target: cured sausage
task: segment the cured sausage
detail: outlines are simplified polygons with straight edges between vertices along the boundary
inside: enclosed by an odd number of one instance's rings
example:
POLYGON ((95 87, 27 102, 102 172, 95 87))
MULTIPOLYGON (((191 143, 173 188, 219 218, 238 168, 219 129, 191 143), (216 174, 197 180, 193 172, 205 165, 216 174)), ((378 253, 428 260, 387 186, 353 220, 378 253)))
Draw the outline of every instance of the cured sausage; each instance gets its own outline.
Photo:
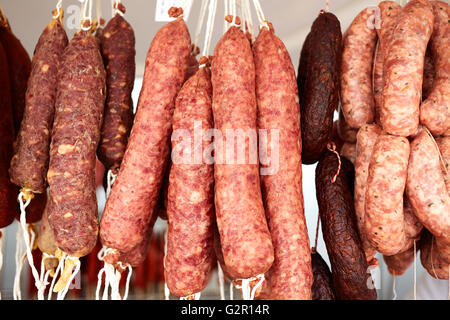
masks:
POLYGON ((421 251, 420 257, 422 265, 427 271, 431 276, 437 279, 448 280, 450 273, 450 264, 443 261, 437 248, 435 239, 433 235, 429 232, 424 232, 420 243, 421 251))
MULTIPOLYGON (((361 241, 358 234, 352 196, 349 186, 349 182, 346 174, 338 174, 333 184, 332 180, 338 171, 338 160, 335 154, 331 152, 326 152, 321 159, 316 169, 316 194, 318 203, 323 235, 331 265, 333 284, 337 300, 375 300, 377 296, 375 289, 370 289, 368 285, 370 281, 368 270, 368 264, 366 260, 361 241)), ((347 172, 352 166, 349 160, 342 158, 341 171, 347 172)))
POLYGON ((143 241, 156 204, 169 153, 169 140, 172 127, 171 123, 176 95, 181 87, 185 78, 190 51, 190 36, 186 25, 182 17, 163 26, 155 35, 147 55, 143 84, 139 99, 137 111, 125 154, 118 175, 106 204, 100 226, 100 233, 102 244, 110 248, 123 252, 129 252, 143 241))
MULTIPOLYGON (((277 129, 279 137, 279 155, 275 155, 276 151, 273 145, 274 133, 270 132, 267 139, 260 139, 260 146, 268 155, 277 156, 278 170, 270 174, 261 176, 261 183, 264 206, 274 248, 274 262, 270 270, 271 294, 271 299, 283 299, 309 300, 312 298, 311 289, 313 278, 310 260, 311 256, 308 235, 304 213, 304 206, 302 188, 301 153, 302 147, 297 85, 295 77, 295 71, 286 48, 280 39, 276 37, 273 31, 266 28, 262 28, 253 46, 256 75, 256 93, 258 110, 257 117, 257 126, 259 130, 270 130, 277 129)), ((262 164, 262 168, 272 168, 275 164, 275 160, 268 164, 262 164)))
POLYGON ((38 247, 41 252, 46 253, 50 255, 54 255, 57 248, 55 237, 48 220, 48 201, 44 210, 40 224, 38 235, 37 242, 38 247))
POLYGON ((307 76, 307 69, 309 58, 310 46, 311 44, 312 32, 310 31, 304 41, 301 51, 298 70, 297 81, 299 97, 299 102, 301 106, 303 104, 303 100, 305 89, 305 84, 307 76))
POLYGON ((215 47, 214 56, 211 67, 213 90, 213 115, 216 129, 223 134, 222 145, 228 146, 227 151, 219 152, 220 142, 214 138, 215 154, 214 174, 215 178, 215 204, 218 228, 225 263, 230 272, 242 279, 249 278, 266 272, 272 265, 274 258, 272 242, 265 216, 261 193, 256 139, 257 112, 255 90, 255 69, 252 52, 249 41, 239 28, 231 26, 215 47), (243 159, 238 159, 244 163, 239 165, 234 154, 232 159, 224 159, 224 155, 231 152, 231 148, 235 149, 235 136, 227 136, 226 131, 238 134, 243 131, 250 135, 250 139, 245 139, 243 159), (252 134, 254 147, 252 152, 251 146, 252 134))
MULTIPOLYGON (((209 69, 205 67, 200 69, 184 84, 177 97, 173 119, 173 126, 174 134, 183 130, 187 130, 181 139, 192 138, 187 141, 177 141, 172 138, 173 161, 170 171, 167 210, 169 227, 168 232, 167 252, 165 263, 165 279, 170 292, 176 296, 183 297, 202 291, 206 286, 211 270, 212 262, 215 258, 213 250, 214 200, 214 178, 213 165, 206 163, 201 159, 196 159, 195 131, 199 130, 202 137, 206 137, 207 131, 213 129, 212 106, 212 88, 209 69), (191 155, 187 163, 176 160, 174 156, 187 153, 191 155)), ((202 138, 202 151, 211 143, 202 138)))
POLYGON ((383 88, 383 73, 384 61, 387 54, 387 48, 390 42, 397 21, 397 17, 402 8, 400 5, 393 1, 383 1, 378 4, 380 11, 380 28, 376 29, 378 37, 378 42, 374 66, 374 91, 376 115, 376 122, 381 124, 381 119, 380 119, 383 100, 383 96, 382 92, 383 88))
POLYGON ((414 247, 410 247, 408 250, 389 256, 384 255, 383 258, 387 266, 389 273, 393 275, 398 276, 403 275, 409 267, 414 261, 414 247))
POLYGON ((9 165, 13 152, 14 132, 13 109, 12 111, 10 84, 8 69, 8 63, 5 51, 2 44, 0 43, 0 110, 1 114, 0 119, 0 187, 0 228, 6 227, 13 222, 17 212, 17 202, 16 204, 17 189, 14 184, 11 183, 8 172, 9 165))
POLYGON ((25 111, 20 130, 17 136, 15 147, 15 153, 11 161, 10 172, 11 181, 20 187, 24 187, 35 193, 44 193, 47 186, 46 178, 49 160, 49 148, 54 115, 58 69, 61 57, 68 42, 66 33, 60 20, 54 18, 46 27, 40 37, 35 49, 32 65, 32 69, 25 97, 25 111))
POLYGON ((434 15, 434 26, 429 45, 432 54, 435 71, 432 90, 428 95, 425 101, 423 101, 420 107, 420 122, 426 126, 435 136, 440 135, 450 128, 450 52, 448 49, 450 45, 450 28, 449 24, 450 8, 446 2, 440 1, 431 1, 434 15))
POLYGON ((374 147, 369 166, 369 173, 367 181, 367 186, 365 198, 365 215, 364 220, 367 237, 371 245, 381 253, 385 255, 392 255, 397 253, 404 247, 406 239, 404 227, 403 198, 405 189, 410 148, 408 138, 393 136, 386 134, 381 134, 378 137, 374 147))
MULTIPOLYGON (((450 137, 440 137, 436 139, 437 143, 441 154, 443 159, 445 168, 450 175, 450 137)), ((446 186, 448 192, 450 192, 450 176, 446 174, 445 178, 446 186)))
POLYGON ((426 0, 412 0, 406 4, 397 16, 396 24, 384 55, 383 86, 383 104, 381 110, 381 121, 383 128, 387 133, 406 137, 415 134, 418 128, 419 120, 419 106, 421 99, 424 60, 426 48, 433 29, 433 13, 431 4, 426 0))
POLYGON ((367 262, 372 265, 377 265, 378 261, 374 257, 376 251, 367 239, 367 234, 365 228, 365 206, 366 200, 365 200, 367 185, 367 181, 369 173, 369 165, 375 143, 382 130, 378 125, 372 124, 365 124, 359 130, 357 136, 355 168, 355 189, 354 194, 355 214, 356 212, 358 230, 360 235, 367 262))
POLYGON ((98 223, 95 178, 96 152, 99 140, 105 99, 105 72, 99 48, 98 43, 89 31, 78 31, 64 51, 58 73, 58 82, 55 112, 50 149, 50 161, 47 176, 50 193, 50 201, 48 211, 48 219, 55 236, 57 245, 61 250, 74 257, 82 257, 89 253, 97 243, 98 223))
POLYGON ((97 154, 100 160, 107 169, 116 169, 120 166, 126 147, 133 120, 133 103, 131 95, 134 86, 135 70, 135 38, 133 30, 129 23, 118 13, 107 23, 100 36, 101 50, 105 65, 106 71, 107 94, 104 115, 104 119, 101 131, 101 138, 99 148, 97 154))
POLYGON ((318 252, 312 252, 311 257, 314 280, 312 287, 312 300, 336 300, 332 282, 332 275, 327 264, 326 263, 318 252))
POLYGON ((300 106, 301 112, 302 156, 302 162, 305 164, 312 164, 318 161, 321 155, 325 150, 330 138, 333 124, 333 112, 337 109, 339 101, 339 79, 338 72, 342 38, 339 20, 331 13, 321 12, 312 25, 308 51, 309 50, 303 93, 302 103, 300 106))
POLYGON ((343 113, 348 124, 354 128, 360 128, 363 124, 373 122, 374 118, 374 100, 372 84, 372 75, 373 61, 376 45, 377 37, 375 28, 370 26, 369 22, 374 13, 369 8, 366 8, 358 14, 344 34, 340 70, 340 95, 343 113))
POLYGON ((25 95, 27 88, 27 84, 31 69, 31 62, 30 57, 18 38, 12 33, 8 26, 4 25, 0 25, 0 41, 4 48, 8 61, 12 109, 13 107, 15 133, 19 132, 20 127, 24 112, 25 106, 25 95))
POLYGON ((340 153, 340 155, 344 157, 350 161, 354 164, 356 159, 356 144, 352 143, 345 142, 342 147, 340 153))
POLYGON ((405 234, 407 239, 419 240, 421 232, 422 232, 423 228, 423 226, 417 218, 414 213, 414 210, 411 205, 405 194, 403 203, 404 221, 405 234))
POLYGON ((436 237, 441 237, 450 234, 450 203, 449 194, 446 187, 437 146, 430 136, 425 130, 421 130, 411 143, 411 153, 409 158, 408 173, 406 188, 408 198, 414 210, 416 216, 423 225, 436 237))

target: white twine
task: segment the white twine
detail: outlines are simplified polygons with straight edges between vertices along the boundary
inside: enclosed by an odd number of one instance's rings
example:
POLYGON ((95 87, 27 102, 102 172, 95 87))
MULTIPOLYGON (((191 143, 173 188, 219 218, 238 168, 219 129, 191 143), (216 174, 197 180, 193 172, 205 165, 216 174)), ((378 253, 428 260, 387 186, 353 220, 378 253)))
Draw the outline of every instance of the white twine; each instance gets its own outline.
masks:
POLYGON ((109 197, 112 187, 117 177, 117 174, 112 171, 113 170, 108 170, 107 175, 107 186, 105 194, 106 199, 109 197))
POLYGON ((105 22, 102 16, 101 1, 102 0, 97 0, 96 3, 96 14, 98 22, 98 26, 101 27, 103 27, 105 22))
POLYGON ((194 300, 200 300, 201 294, 201 292, 198 292, 184 297, 180 297, 179 301, 180 300, 193 300, 190 298, 194 298, 194 300))
POLYGON ((65 286, 63 290, 57 293, 57 300, 64 300, 65 297, 68 291, 73 280, 78 273, 80 269, 81 265, 81 263, 79 260, 79 258, 75 257, 67 256, 64 260, 64 262, 68 260, 72 259, 76 260, 75 268, 65 286))
POLYGON ((48 277, 51 272, 51 270, 45 270, 45 260, 50 259, 52 259, 57 258, 53 255, 50 255, 44 252, 42 254, 41 265, 40 280, 43 284, 43 286, 39 289, 38 290, 38 299, 40 300, 44 300, 44 296, 45 290, 47 285, 50 284, 47 280, 48 280, 48 277))
POLYGON ((90 23, 92 20, 92 0, 78 0, 82 3, 81 6, 81 20, 80 18, 81 27, 80 25, 81 30, 86 31, 90 30, 91 29, 91 25, 87 26, 85 28, 84 24, 85 20, 88 20, 90 23))
POLYGON ((241 286, 236 286, 236 288, 241 289, 243 297, 243 300, 254 300, 255 294, 256 294, 256 290, 261 286, 264 280, 265 279, 264 274, 260 274, 255 277, 253 277, 246 279, 240 279, 241 283, 241 286), (254 281, 258 280, 259 278, 259 280, 255 286, 250 290, 250 284, 253 280, 254 281))
POLYGON ((266 20, 260 3, 259 0, 253 0, 253 2, 257 15, 260 24, 260 28, 265 27, 268 29, 270 29, 268 24, 266 20))
POLYGON ((229 26, 230 27, 234 26, 236 27, 240 27, 240 26, 236 24, 237 17, 236 6, 236 0, 231 0, 230 3, 230 10, 232 17, 232 21, 229 26))
POLYGON ((413 243, 414 247, 414 284, 413 288, 414 296, 414 300, 416 300, 416 270, 417 272, 416 267, 416 253, 417 255, 416 250, 416 241, 415 239, 413 243))
POLYGON ((39 292, 40 291, 45 290, 45 285, 40 279, 39 274, 34 264, 31 248, 33 246, 35 235, 31 228, 31 230, 33 239, 30 240, 28 232, 29 226, 26 221, 26 212, 25 210, 31 201, 30 197, 24 204, 23 199, 25 194, 21 191, 18 197, 20 209, 20 224, 22 228, 23 234, 24 239, 26 247, 26 256, 32 272, 35 281, 35 285, 39 292))
POLYGON ((53 289, 58 275, 61 270, 61 275, 62 273, 64 264, 65 256, 66 258, 66 253, 63 253, 61 258, 55 271, 48 294, 48 300, 51 300, 53 292, 53 289))
MULTIPOLYGON (((204 44, 202 54, 202 56, 207 56, 209 52, 212 36, 213 27, 217 8, 217 0, 210 0, 208 11, 208 17, 206 29, 205 34, 204 44)), ((207 65, 203 64, 198 67, 200 68, 204 67, 207 65)))
POLYGON ((54 15, 51 17, 54 19, 58 19, 60 15, 60 10, 62 7, 62 0, 59 0, 56 5, 56 16, 54 15))
POLYGON ((218 268, 217 272, 218 276, 219 288, 220 296, 221 300, 225 300, 224 282, 224 274, 219 262, 217 262, 217 266, 218 268))
MULTIPOLYGON (((168 236, 168 227, 166 227, 164 231, 164 256, 163 261, 164 271, 166 268, 166 262, 167 250, 167 246, 168 240, 167 242, 168 236)), ((167 285, 167 283, 168 282, 164 281, 164 288, 165 300, 170 300, 170 291, 167 285)))
POLYGON ((123 300, 127 300, 129 292, 129 287, 132 274, 132 269, 131 265, 128 265, 128 272, 124 295, 123 300))
POLYGON ((201 31, 206 13, 207 4, 209 0, 202 0, 199 19, 197 23, 193 45, 194 43, 194 48, 199 46, 198 45, 199 39, 200 39, 201 31))
POLYGON ((124 16, 124 13, 117 8, 119 8, 119 4, 121 4, 121 0, 114 0, 110 1, 112 2, 112 15, 113 17, 117 14, 121 15, 119 16, 124 16))
POLYGON ((233 281, 231 281, 230 284, 230 289, 229 287, 230 291, 230 300, 233 300, 234 296, 233 288, 234 289, 233 281))
MULTIPOLYGON (((227 16, 229 11, 229 7, 228 0, 224 0, 224 17, 226 17, 227 16)), ((228 21, 224 20, 223 31, 223 33, 226 33, 227 29, 228 31, 229 25, 228 21)))
POLYGON ((392 300, 397 300, 396 285, 396 277, 394 273, 393 278, 393 296, 392 300))
POLYGON ((252 42, 255 40, 255 32, 252 17, 249 0, 243 0, 244 2, 244 10, 246 18, 247 26, 247 31, 250 33, 252 42))
POLYGON ((13 299, 16 300, 21 300, 20 279, 21 272, 25 258, 25 254, 23 246, 23 241, 22 230, 19 225, 17 230, 16 237, 16 243, 15 262, 16 266, 14 282, 13 289, 13 299))

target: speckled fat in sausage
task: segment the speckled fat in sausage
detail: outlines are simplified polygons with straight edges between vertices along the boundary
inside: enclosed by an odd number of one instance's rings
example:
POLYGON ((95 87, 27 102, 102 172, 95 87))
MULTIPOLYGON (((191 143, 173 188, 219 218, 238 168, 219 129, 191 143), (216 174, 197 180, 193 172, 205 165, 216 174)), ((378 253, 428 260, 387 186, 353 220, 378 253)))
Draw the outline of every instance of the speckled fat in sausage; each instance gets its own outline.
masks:
MULTIPOLYGON (((258 110, 257 125, 259 130, 279 129, 279 168, 275 174, 261 176, 263 201, 274 248, 275 259, 270 271, 271 293, 271 299, 283 299, 308 300, 312 299, 311 288, 313 280, 311 265, 309 241, 305 217, 302 188, 301 153, 302 145, 301 138, 300 117, 297 86, 294 69, 287 50, 281 40, 271 31, 266 28, 262 28, 253 46, 256 74, 256 91, 258 110)), ((270 154, 274 154, 271 148, 271 133, 264 148, 270 154)))
POLYGON ((58 82, 55 112, 50 149, 50 161, 47 176, 50 194, 48 213, 48 219, 55 236, 57 246, 68 255, 79 257, 87 255, 96 245, 98 232, 98 223, 95 178, 96 152, 99 140, 106 92, 104 67, 97 40, 89 32, 79 31, 69 43, 63 54, 58 74, 58 82))
MULTIPOLYGON (((249 278, 266 272, 272 265, 274 258, 272 242, 265 216, 260 187, 259 167, 258 163, 252 164, 247 157, 245 164, 229 164, 218 161, 216 156, 214 169, 215 179, 215 204, 217 221, 225 264, 231 273, 241 278, 249 278)), ((257 112, 255 90, 255 69, 252 52, 248 38, 236 27, 230 27, 216 46, 211 67, 213 90, 213 114, 216 129, 223 133, 227 129, 256 130, 257 112)), ((245 150, 250 150, 250 144, 246 138, 245 150)), ((226 146, 227 140, 225 135, 222 144, 226 146)), ((225 149, 222 155, 226 153, 225 149)))
POLYGON ((403 137, 392 136, 387 134, 383 134, 378 137, 374 147, 369 166, 369 173, 367 181, 367 186, 365 198, 365 216, 364 220, 367 237, 371 245, 379 252, 386 255, 392 255, 398 253, 404 246, 406 239, 404 224, 403 199, 407 175, 408 162, 410 151, 409 141, 403 137))
POLYGON ((47 185, 46 177, 49 163, 49 149, 55 108, 58 68, 64 50, 68 43, 68 39, 62 24, 59 20, 52 20, 47 26, 40 37, 35 49, 32 64, 31 74, 28 81, 28 86, 25 97, 25 109, 21 127, 15 145, 15 153, 11 161, 10 172, 11 180, 20 187, 26 187, 36 194, 45 192, 47 185))
MULTIPOLYGON (((167 251, 165 263, 165 281, 171 293, 182 298, 201 291, 206 287, 209 278, 213 259, 215 259, 213 248, 214 206, 214 174, 213 165, 203 162, 194 164, 185 163, 172 163, 169 180, 167 211, 169 225, 167 251)), ((206 137, 206 132, 213 128, 212 107, 212 88, 209 70, 205 67, 200 69, 184 84, 177 97, 173 119, 173 130, 188 130, 191 137, 194 137, 194 123, 201 124, 201 130, 202 137, 206 137)), ((172 150, 179 152, 187 152, 187 148, 180 148, 179 143, 182 141, 172 141, 172 150)), ((202 151, 212 142, 202 138, 202 151)), ((190 146, 191 150, 195 150, 195 145, 190 146)))
POLYGON ((386 48, 386 53, 384 57, 383 82, 383 104, 381 110, 381 121, 383 128, 387 133, 406 137, 416 133, 419 123, 419 107, 421 100, 424 60, 427 45, 433 30, 433 13, 431 4, 426 0, 412 0, 406 4, 398 15, 395 28, 392 32, 392 36, 386 48))
POLYGON ((374 108, 374 98, 372 84, 372 70, 377 38, 375 27, 371 26, 369 22, 373 16, 373 12, 370 8, 366 8, 358 14, 345 33, 343 39, 343 45, 340 70, 340 95, 342 107, 347 123, 354 128, 360 128, 363 124, 373 122, 375 113, 374 108))
POLYGON ((426 126, 435 136, 440 135, 450 128, 450 35, 450 25, 449 21, 450 13, 450 7, 447 2, 439 1, 430 1, 433 7, 434 19, 434 25, 432 34, 429 45, 431 49, 435 70, 432 89, 425 101, 423 101, 420 107, 420 122, 426 126))
POLYGON ((357 219, 357 223, 358 229, 366 256, 367 261, 371 264, 378 264, 377 259, 374 258, 376 251, 367 239, 367 233, 365 229, 365 198, 367 186, 367 181, 369 173, 369 165, 375 143, 382 130, 378 125, 372 124, 365 124, 359 130, 357 136, 355 168, 355 186, 354 197, 355 211, 357 219))
POLYGON ((172 116, 175 104, 175 98, 185 79, 190 51, 190 36, 186 25, 183 19, 180 18, 167 24, 156 33, 149 50, 147 57, 143 84, 139 99, 137 111, 125 154, 118 175, 106 204, 100 227, 100 234, 103 245, 124 252, 129 251, 142 242, 146 235, 146 231, 155 207, 169 153, 169 142, 172 126, 172 116))

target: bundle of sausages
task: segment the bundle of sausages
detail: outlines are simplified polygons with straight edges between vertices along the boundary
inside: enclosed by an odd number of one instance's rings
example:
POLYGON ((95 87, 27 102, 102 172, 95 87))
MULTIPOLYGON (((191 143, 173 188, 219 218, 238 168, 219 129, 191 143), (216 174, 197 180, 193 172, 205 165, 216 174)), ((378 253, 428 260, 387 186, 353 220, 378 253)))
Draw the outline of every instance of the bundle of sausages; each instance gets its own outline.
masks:
POLYGON ((366 8, 355 18, 344 36, 340 76, 340 94, 342 107, 337 130, 338 136, 345 142, 341 150, 342 156, 354 158, 355 170, 355 182, 354 201, 357 220, 357 225, 367 262, 374 265, 378 263, 374 256, 376 251, 382 253, 391 273, 395 275, 403 274, 412 262, 415 247, 422 252, 422 263, 433 277, 449 279, 450 228, 450 201, 448 185, 449 176, 445 163, 445 155, 447 151, 446 135, 450 128, 449 61, 448 50, 450 31, 448 20, 450 10, 447 3, 440 1, 412 0, 403 7, 392 1, 379 2, 380 25, 376 26, 373 18, 374 8, 366 8), (345 143, 356 143, 354 152, 347 151, 345 143), (430 233, 419 242, 424 226, 430 233))

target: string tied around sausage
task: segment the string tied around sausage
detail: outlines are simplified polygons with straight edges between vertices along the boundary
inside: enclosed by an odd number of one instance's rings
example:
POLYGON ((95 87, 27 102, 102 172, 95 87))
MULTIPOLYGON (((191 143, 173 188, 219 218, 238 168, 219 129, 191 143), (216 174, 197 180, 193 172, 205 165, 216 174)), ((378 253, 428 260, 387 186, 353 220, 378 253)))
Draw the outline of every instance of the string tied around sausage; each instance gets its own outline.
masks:
POLYGON ((52 18, 55 20, 59 20, 61 23, 64 16, 64 10, 62 8, 62 0, 59 0, 56 5, 55 11, 54 9, 52 13, 52 18))
POLYGON ((257 276, 245 279, 239 279, 235 280, 237 284, 235 285, 236 287, 237 288, 242 290, 243 299, 246 300, 254 300, 257 290, 261 287, 263 282, 264 282, 265 278, 264 274, 257 275, 257 276), (256 282, 256 283, 253 287, 251 286, 252 282, 256 282), (242 284, 238 284, 239 282, 242 284))
POLYGON ((332 183, 335 183, 336 180, 339 175, 341 168, 341 159, 339 154, 336 150, 336 146, 334 142, 331 142, 327 144, 327 149, 332 152, 336 154, 338 161, 338 168, 336 173, 331 180, 332 183))
POLYGON ((180 297, 180 300, 200 300, 201 294, 201 292, 198 292, 184 297, 180 297))

